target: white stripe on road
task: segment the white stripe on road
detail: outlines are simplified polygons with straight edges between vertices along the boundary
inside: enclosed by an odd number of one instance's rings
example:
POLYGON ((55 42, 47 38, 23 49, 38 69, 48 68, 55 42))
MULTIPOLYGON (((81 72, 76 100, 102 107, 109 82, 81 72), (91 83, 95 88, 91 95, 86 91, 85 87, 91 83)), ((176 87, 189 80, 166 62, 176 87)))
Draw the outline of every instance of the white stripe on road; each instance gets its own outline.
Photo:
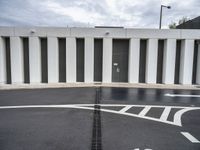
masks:
POLYGON ((121 113, 123 113, 129 110, 132 106, 130 105, 128 105, 126 106, 119 111, 121 113))
MULTIPOLYGON (((146 148, 143 150, 151 150, 153 149, 146 148)), ((135 150, 140 150, 140 148, 134 148, 136 149, 132 149, 135 150)))
POLYGON ((200 96, 200 95, 194 95, 180 94, 174 94, 166 93, 165 96, 172 97, 190 97, 199 98, 200 96))
MULTIPOLYGON (((200 110, 200 107, 192 107, 174 106, 167 106, 149 105, 133 105, 115 104, 98 104, 101 106, 105 106, 108 108, 104 109, 99 109, 103 112, 107 112, 110 113, 117 114, 134 117, 150 120, 164 123, 178 126, 182 126, 181 120, 181 116, 185 113, 189 111, 196 110, 200 110), (159 118, 155 118, 147 116, 145 116, 146 114, 152 107, 155 108, 164 108, 168 107, 173 108, 178 108, 182 109, 178 111, 174 114, 174 119, 173 121, 169 121, 164 119, 162 120, 159 118), (126 110, 123 108, 124 110, 122 111, 114 110, 110 110, 109 108, 110 106, 121 107, 126 107, 126 109, 130 108, 131 107, 144 107, 142 111, 141 111, 139 115, 126 112, 122 112, 126 110)), ((95 110, 93 109, 95 108, 90 106, 95 106, 95 104, 67 104, 65 105, 31 105, 13 106, 0 106, 0 110, 3 109, 18 109, 37 108, 65 108, 78 109, 91 110, 95 110)), ((165 110, 163 111, 167 112, 167 110, 165 110)), ((166 113, 167 114, 166 112, 165 117, 166 117, 166 113)))
POLYGON ((160 118, 162 121, 166 121, 170 113, 171 109, 171 107, 165 107, 165 108, 160 118))
POLYGON ((190 142, 195 143, 200 143, 200 141, 190 134, 191 133, 185 132, 181 132, 181 134, 185 136, 190 142))
POLYGON ((152 107, 146 106, 145 106, 142 111, 137 115, 141 116, 145 116, 151 108, 152 107))
POLYGON ((200 108, 198 107, 189 107, 182 109, 178 111, 174 114, 174 123, 181 126, 182 125, 181 120, 181 116, 185 113, 192 110, 199 110, 200 108))

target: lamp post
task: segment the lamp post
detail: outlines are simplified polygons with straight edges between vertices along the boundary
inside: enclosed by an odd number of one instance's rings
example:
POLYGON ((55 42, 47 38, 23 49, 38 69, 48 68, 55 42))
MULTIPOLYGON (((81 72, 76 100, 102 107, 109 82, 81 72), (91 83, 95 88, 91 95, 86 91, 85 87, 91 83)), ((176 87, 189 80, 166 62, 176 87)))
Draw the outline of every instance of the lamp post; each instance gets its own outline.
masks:
POLYGON ((168 9, 171 9, 171 6, 169 6, 161 5, 160 14, 160 20, 159 29, 161 29, 162 19, 162 8, 164 7, 168 9))

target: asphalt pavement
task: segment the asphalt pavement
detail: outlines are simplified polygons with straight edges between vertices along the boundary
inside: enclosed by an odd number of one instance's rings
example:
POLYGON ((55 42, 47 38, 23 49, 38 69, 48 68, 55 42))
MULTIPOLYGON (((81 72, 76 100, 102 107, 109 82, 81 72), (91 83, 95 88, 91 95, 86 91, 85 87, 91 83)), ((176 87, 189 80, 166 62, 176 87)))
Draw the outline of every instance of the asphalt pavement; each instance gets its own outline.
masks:
POLYGON ((15 90, 0 90, 0 150, 146 150, 200 150, 200 91, 196 90, 179 90, 132 88, 113 88, 103 87, 101 88, 73 88, 39 89, 15 90))

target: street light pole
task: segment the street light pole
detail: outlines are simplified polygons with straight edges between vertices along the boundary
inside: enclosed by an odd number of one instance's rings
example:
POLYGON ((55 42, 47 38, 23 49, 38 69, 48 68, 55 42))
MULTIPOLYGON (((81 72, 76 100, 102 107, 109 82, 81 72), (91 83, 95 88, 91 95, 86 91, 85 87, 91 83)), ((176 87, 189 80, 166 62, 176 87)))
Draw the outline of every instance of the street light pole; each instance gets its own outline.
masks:
POLYGON ((171 6, 169 6, 161 5, 160 12, 160 18, 159 29, 161 29, 162 23, 162 8, 164 7, 168 9, 171 9, 171 6))
POLYGON ((162 19, 162 6, 161 4, 160 13, 160 18, 159 29, 161 29, 162 19))

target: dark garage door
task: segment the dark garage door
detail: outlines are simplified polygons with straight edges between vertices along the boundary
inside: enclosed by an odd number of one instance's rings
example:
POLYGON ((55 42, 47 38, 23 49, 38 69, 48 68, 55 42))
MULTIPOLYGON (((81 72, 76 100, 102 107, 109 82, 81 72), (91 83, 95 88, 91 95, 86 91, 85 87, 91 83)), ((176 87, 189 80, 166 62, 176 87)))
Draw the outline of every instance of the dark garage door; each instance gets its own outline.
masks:
POLYGON ((114 39, 113 42, 113 52, 112 69, 112 82, 128 82, 128 58, 129 44, 129 40, 119 39, 114 39))

